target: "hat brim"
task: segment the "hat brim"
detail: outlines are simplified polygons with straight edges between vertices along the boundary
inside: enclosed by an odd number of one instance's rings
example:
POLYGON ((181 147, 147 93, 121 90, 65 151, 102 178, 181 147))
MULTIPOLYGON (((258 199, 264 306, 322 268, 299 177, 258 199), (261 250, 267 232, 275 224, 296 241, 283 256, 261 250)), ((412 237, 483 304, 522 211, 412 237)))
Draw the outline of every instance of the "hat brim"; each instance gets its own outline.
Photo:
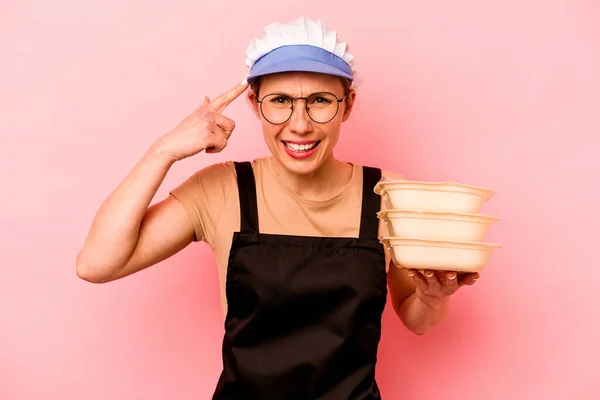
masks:
POLYGON ((249 83, 261 76, 278 73, 287 72, 308 72, 319 73, 342 77, 352 81, 353 77, 351 68, 344 60, 336 55, 321 48, 309 45, 286 45, 275 49, 261 57, 254 64, 247 78, 249 83))
POLYGON ((300 59, 302 60, 286 60, 268 65, 262 68, 258 68, 249 75, 247 79, 250 82, 261 76, 278 73, 287 72, 310 72, 319 73, 342 77, 353 81, 353 76, 339 69, 327 64, 314 60, 300 59))

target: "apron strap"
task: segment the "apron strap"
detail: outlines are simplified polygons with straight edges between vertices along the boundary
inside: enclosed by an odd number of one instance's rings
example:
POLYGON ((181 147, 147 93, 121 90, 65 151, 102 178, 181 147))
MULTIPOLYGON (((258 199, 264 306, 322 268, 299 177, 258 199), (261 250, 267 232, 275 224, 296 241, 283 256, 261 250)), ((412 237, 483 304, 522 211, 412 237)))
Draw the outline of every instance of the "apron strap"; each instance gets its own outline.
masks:
POLYGON ((241 219, 240 224, 240 231, 243 233, 258 233, 259 231, 258 221, 257 200, 255 179, 251 163, 247 161, 245 162, 234 162, 237 176, 238 187, 240 206, 240 215, 241 219))
POLYGON ((380 211, 380 207, 381 197, 374 192, 375 185, 380 181, 382 174, 381 169, 363 166, 363 193, 360 231, 359 238, 364 239, 378 239, 378 235, 379 219, 376 214, 380 211))
MULTIPOLYGON (((240 231, 243 233, 259 233, 256 187, 253 170, 250 162, 234 162, 237 176, 240 207, 240 231)), ((382 174, 380 169, 363 166, 363 195, 360 231, 359 238, 368 239, 378 239, 378 234, 379 220, 376 215, 380 210, 380 197, 374 191, 374 187, 381 178, 382 174)))

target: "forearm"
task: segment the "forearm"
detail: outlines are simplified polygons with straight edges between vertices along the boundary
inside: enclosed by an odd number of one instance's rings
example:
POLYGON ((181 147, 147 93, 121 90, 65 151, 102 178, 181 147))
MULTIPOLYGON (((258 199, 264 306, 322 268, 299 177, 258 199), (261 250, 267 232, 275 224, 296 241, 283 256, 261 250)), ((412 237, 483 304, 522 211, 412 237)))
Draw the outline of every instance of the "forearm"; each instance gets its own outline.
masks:
POLYGON ((77 264, 78 272, 87 272, 83 270, 94 269, 94 274, 105 275, 125 264, 131 256, 137 243, 140 224, 149 205, 173 163, 171 159, 160 154, 156 149, 151 148, 112 193, 108 196, 99 209, 95 217, 85 243, 77 257, 77 264))
POLYGON ((449 310, 449 298, 445 297, 441 299, 435 298, 429 298, 425 301, 414 292, 400 303, 396 308, 396 313, 408 329, 416 334, 421 335, 433 327, 439 324, 446 316, 449 310))

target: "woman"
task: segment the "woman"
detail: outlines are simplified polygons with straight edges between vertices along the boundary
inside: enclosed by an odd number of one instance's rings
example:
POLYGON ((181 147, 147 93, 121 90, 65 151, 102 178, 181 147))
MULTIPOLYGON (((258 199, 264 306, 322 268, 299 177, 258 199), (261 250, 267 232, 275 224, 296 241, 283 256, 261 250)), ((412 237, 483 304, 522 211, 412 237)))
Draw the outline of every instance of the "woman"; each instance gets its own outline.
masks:
POLYGON ((77 257, 77 273, 84 280, 100 283, 122 278, 164 260, 194 241, 206 241, 215 253, 219 270, 226 333, 223 342, 223 369, 213 399, 380 399, 375 377, 376 354, 380 337, 381 318, 388 289, 396 312, 408 329, 420 335, 441 321, 447 313, 448 298, 462 285, 471 285, 478 276, 443 272, 407 270, 394 266, 378 239, 384 228, 376 216, 382 204, 372 189, 382 176, 380 170, 340 161, 332 155, 343 123, 350 116, 356 97, 354 86, 356 68, 346 46, 319 21, 301 19, 287 25, 273 24, 265 28, 265 38, 253 40, 246 56, 250 71, 248 78, 212 101, 205 97, 199 107, 178 126, 157 140, 127 177, 106 200, 98 212, 84 246, 77 257), (263 136, 273 156, 244 163, 220 163, 202 169, 172 191, 167 199, 148 207, 173 162, 198 154, 220 152, 225 148, 236 124, 221 114, 227 105, 246 91, 256 116, 262 121, 263 136))

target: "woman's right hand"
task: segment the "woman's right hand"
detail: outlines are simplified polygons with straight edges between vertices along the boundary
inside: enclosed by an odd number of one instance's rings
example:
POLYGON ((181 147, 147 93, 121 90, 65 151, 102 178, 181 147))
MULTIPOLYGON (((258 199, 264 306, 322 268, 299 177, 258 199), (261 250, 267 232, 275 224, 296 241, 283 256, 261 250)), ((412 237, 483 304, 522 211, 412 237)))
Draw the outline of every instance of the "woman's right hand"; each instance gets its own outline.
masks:
POLYGON ((204 150, 208 153, 218 153, 225 148, 235 126, 235 122, 221 114, 227 106, 247 89, 248 84, 245 80, 211 101, 205 95, 200 106, 177 126, 159 139, 153 146, 159 153, 166 156, 174 162, 194 155, 204 150))

